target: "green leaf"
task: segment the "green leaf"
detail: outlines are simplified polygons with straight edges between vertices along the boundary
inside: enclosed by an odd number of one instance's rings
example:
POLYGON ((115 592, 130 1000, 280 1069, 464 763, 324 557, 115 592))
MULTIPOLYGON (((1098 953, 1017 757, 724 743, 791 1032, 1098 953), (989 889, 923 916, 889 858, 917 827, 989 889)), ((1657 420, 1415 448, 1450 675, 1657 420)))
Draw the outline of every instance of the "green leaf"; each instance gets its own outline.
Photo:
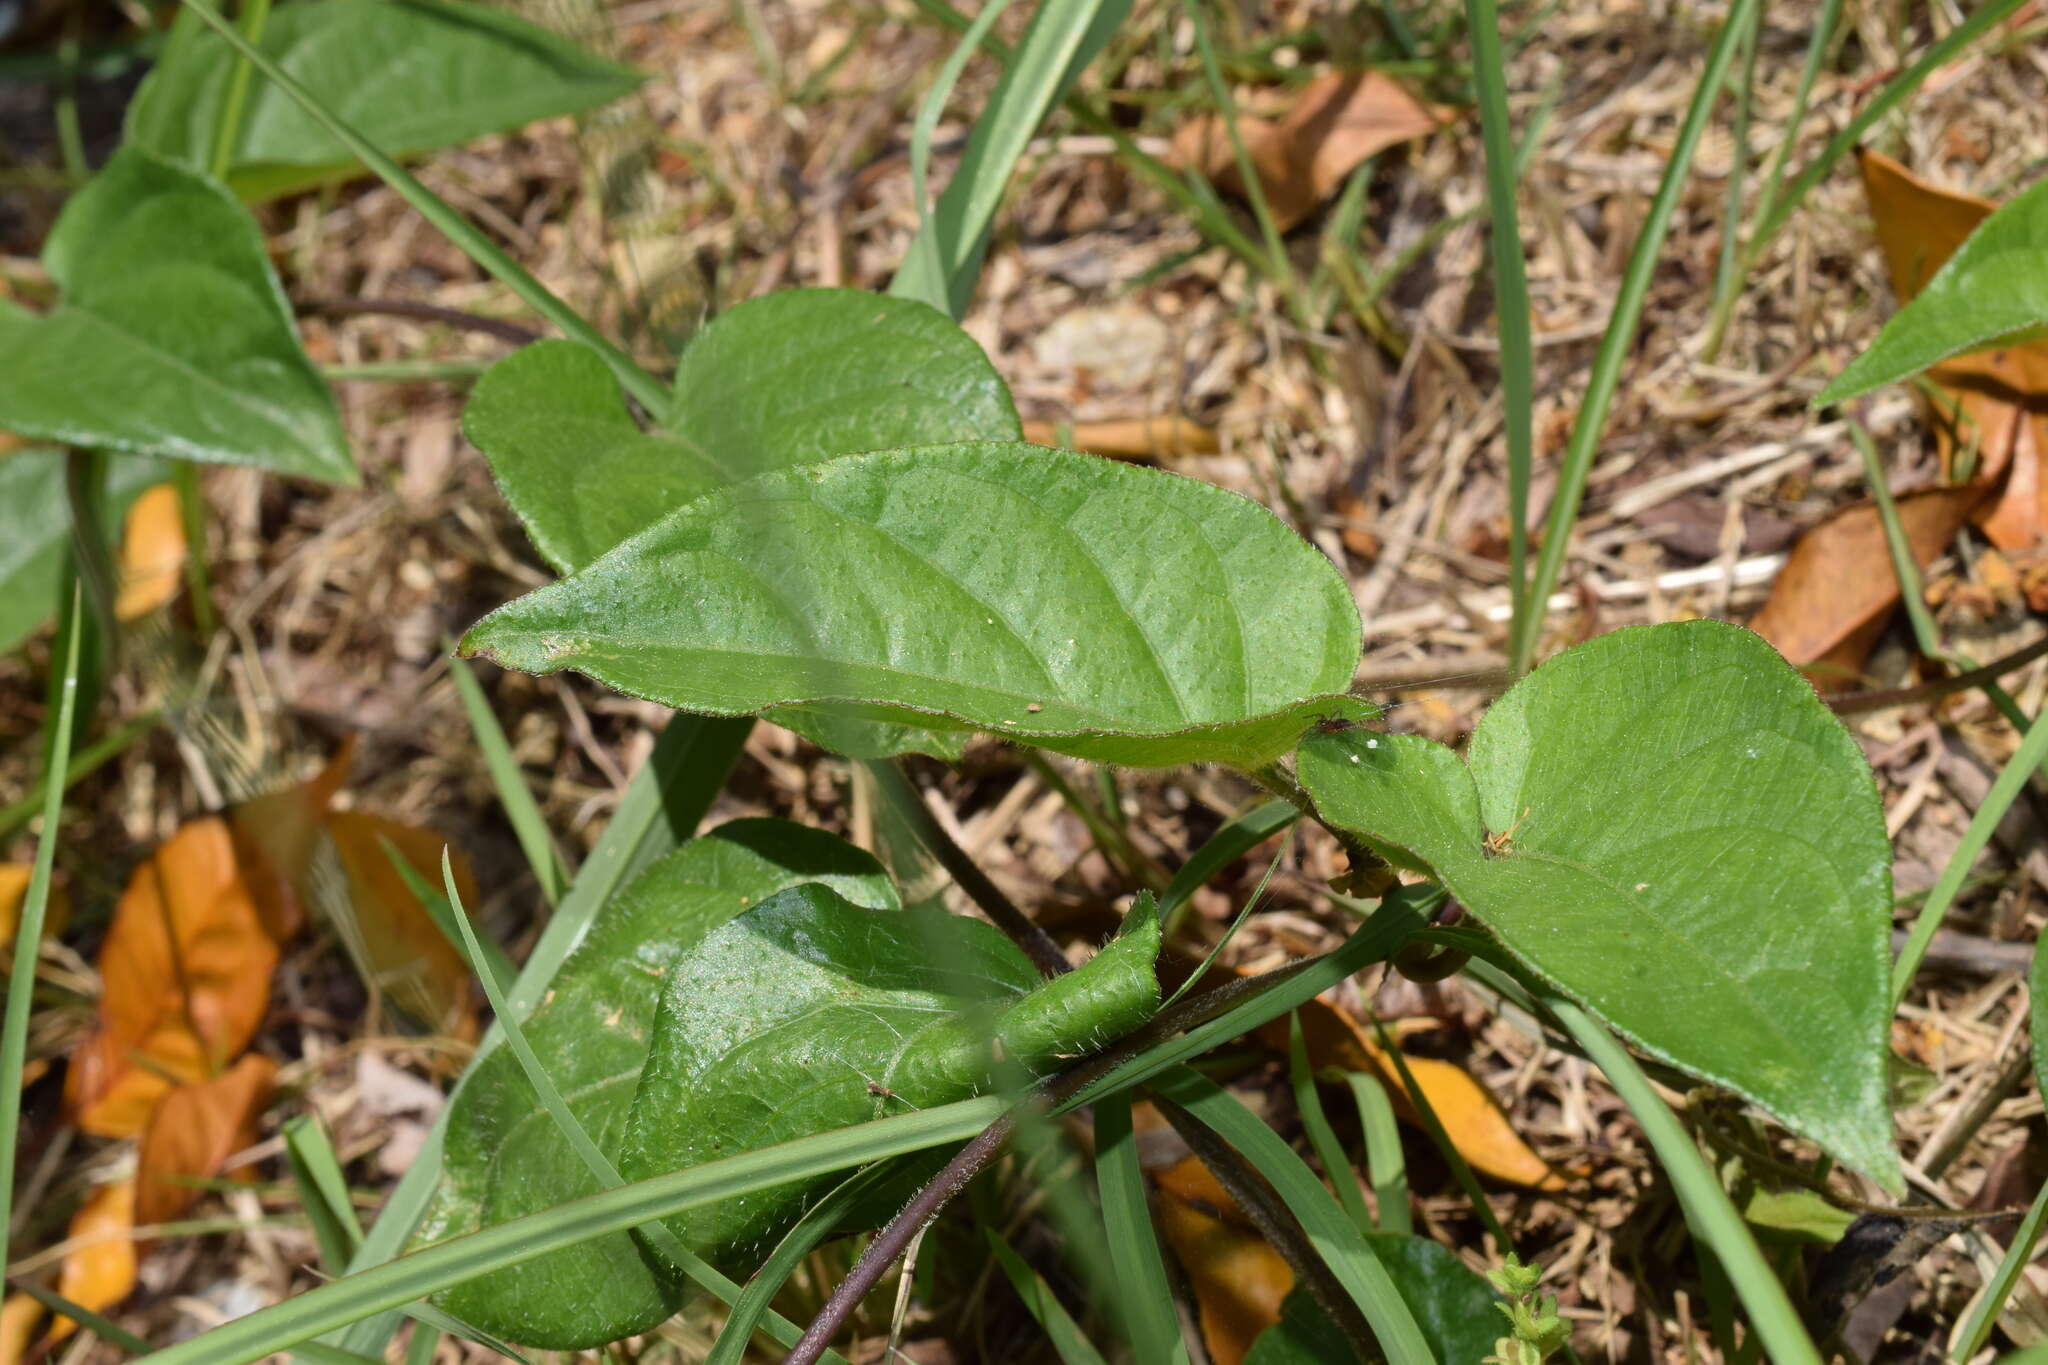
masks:
MULTIPOLYGON (((525 1022, 524 1034, 578 1119, 615 1161, 627 1111, 646 1058, 663 978, 706 933, 787 887, 815 882, 869 908, 893 910, 900 901, 873 858, 823 832, 771 819, 730 821, 655 863, 605 906, 553 982, 551 993, 525 1022)), ((417 1240, 430 1243, 556 1205, 599 1188, 583 1163, 544 1110, 509 1048, 483 1058, 452 1104, 445 1143, 444 1176, 417 1240)), ((617 1233, 571 1251, 543 1257, 450 1290, 439 1302, 449 1313, 522 1344, 561 1349, 594 1346, 645 1330, 669 1316, 688 1293, 681 1281, 652 1267, 629 1234, 617 1233)))
MULTIPOLYGON (((1158 919, 1149 909, 1134 910, 1123 933, 1080 969, 1043 983, 1021 952, 986 922, 925 910, 878 911, 857 907, 824 886, 807 885, 783 892, 705 936, 664 982, 649 1060, 633 1103, 619 1165, 635 1181, 800 1136, 979 1095, 1000 1065, 1042 1072, 1059 1056, 1095 1050, 1145 1021, 1157 1004, 1158 919)), ((744 1268, 795 1220, 824 1186, 813 1180, 694 1210, 668 1221, 684 1244, 716 1264, 744 1268)), ((897 1200, 876 1203, 872 1218, 886 1217, 897 1200)))
MULTIPOLYGON (((1504 1321, 1493 1306, 1500 1300, 1483 1277, 1470 1269, 1450 1250, 1426 1238, 1392 1233, 1371 1233, 1365 1237, 1412 1313, 1436 1361, 1476 1363, 1490 1356, 1504 1321)), ((1331 1365, 1355 1359, 1341 1332, 1304 1289, 1297 1287, 1283 1300, 1281 1320, 1257 1336, 1243 1365, 1331 1365)))
POLYGON ((253 219, 216 181, 131 147, 121 151, 67 203, 47 241, 42 260, 64 295, 60 307, 39 318, 0 300, 0 428, 29 438, 127 453, 241 464, 344 483, 357 479, 332 395, 301 349, 289 310, 253 219))
MULTIPOLYGON (((33 447, 0 458, 0 653, 11 651, 55 614, 71 530, 64 452, 33 447)), ((108 461, 105 511, 109 532, 118 533, 126 509, 144 489, 170 479, 170 468, 162 462, 144 457, 108 461)))
MULTIPOLYGON (((543 556, 560 571, 570 574, 699 495, 775 470, 855 452, 966 440, 1015 440, 1021 430, 1007 389, 976 342, 942 314, 921 304, 847 289, 804 289, 772 294, 741 305, 709 324, 683 353, 665 425, 644 430, 630 413, 608 368, 587 349, 564 341, 541 341, 502 361, 481 379, 464 414, 465 433, 487 456, 501 488, 543 556)), ((861 758, 914 750, 957 759, 961 738, 902 726, 878 727, 846 718, 784 713, 773 718, 826 747, 861 758)))
POLYGON ((1875 786, 1859 748, 1803 680, 1761 638, 1734 626, 1698 621, 1622 630, 1561 654, 1515 687, 1480 722, 1464 765, 1447 749, 1416 736, 1361 732, 1311 736, 1300 753, 1300 778, 1325 818, 1419 859, 1530 967, 1654 1055, 1739 1093, 1891 1189, 1900 1181, 1885 1090, 1891 902, 1889 849, 1875 786))
POLYGON ((765 475, 690 503, 573 576, 507 604, 470 631, 462 647, 531 673, 573 667, 616 688, 687 710, 735 716, 787 705, 845 705, 869 716, 950 729, 982 729, 1091 759, 1149 766, 1208 760, 1255 766, 1287 750, 1319 714, 1364 712, 1345 695, 1362 643, 1356 609, 1336 567, 1262 507, 1210 484, 1079 454, 1010 443, 966 443, 854 455, 765 475))
POLYGON ((1836 404, 1914 374, 1953 356, 2020 343, 2048 335, 2048 179, 2044 179, 1988 216, 1909 302, 1886 323, 1876 340, 1812 401, 1815 408, 1836 404))
MULTIPOLYGON (((539 119, 591 109, 630 93, 643 78, 629 68, 600 58, 504 10, 432 0, 326 0, 282 5, 270 15, 258 47, 385 153, 399 157, 451 146, 539 119)), ((128 109, 128 143, 200 168, 208 164, 235 56, 228 44, 189 12, 180 13, 163 56, 128 109)), ((247 199, 268 198, 359 172, 355 156, 275 85, 259 79, 251 86, 228 176, 232 188, 247 199)))

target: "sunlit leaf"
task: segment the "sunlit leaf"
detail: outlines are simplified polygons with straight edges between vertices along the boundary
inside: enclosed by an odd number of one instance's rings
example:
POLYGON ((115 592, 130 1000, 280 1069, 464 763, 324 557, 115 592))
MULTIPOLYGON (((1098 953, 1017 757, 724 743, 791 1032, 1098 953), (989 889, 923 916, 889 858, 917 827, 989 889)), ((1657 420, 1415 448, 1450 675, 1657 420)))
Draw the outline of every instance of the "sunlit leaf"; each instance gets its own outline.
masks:
POLYGON ((187 1210, 200 1194, 199 1182, 217 1176, 230 1156, 255 1144, 258 1122, 275 1086, 276 1064, 262 1054, 250 1053, 215 1078, 178 1086, 163 1096, 141 1136, 138 1152, 134 1218, 139 1225, 151 1225, 171 1221, 187 1210))
POLYGON ((1300 775, 1325 819, 1419 858, 1522 960, 1654 1055, 1739 1093, 1889 1188, 1901 1188, 1884 1076, 1889 1020, 1890 849, 1870 768, 1850 735, 1776 653, 1749 631, 1698 621, 1623 630, 1560 654, 1515 687, 1479 723, 1466 763, 1422 737, 1361 732, 1311 735, 1300 752, 1300 775))
POLYGON ((74 1053, 66 1078, 66 1097, 82 1129, 98 1136, 135 1135, 172 1084, 204 1080, 248 1047, 266 1012, 278 948, 263 929, 238 865, 225 822, 209 817, 185 825, 135 871, 117 906, 97 963, 103 984, 97 1026, 74 1053))
MULTIPOLYGON (((642 78, 629 68, 601 59, 504 9, 438 0, 325 0, 318 4, 287 4, 270 12, 258 43, 263 52, 387 155, 403 156, 449 146, 535 120, 589 109, 628 94, 642 78)), ((164 53, 128 107, 127 141, 196 167, 209 164, 236 56, 227 43, 189 11, 180 11, 164 53)), ((268 198, 359 171, 354 156, 289 96, 258 76, 251 83, 228 173, 230 184, 246 198, 268 198)))
POLYGON ((1345 696, 1360 649, 1360 624, 1348 589, 1334 565, 1263 508, 1214 486, 1154 470, 1020 444, 959 444, 845 457, 766 475, 690 503, 573 576, 507 604, 470 631, 463 647, 532 673, 574 668, 629 693, 707 714, 754 714, 779 705, 825 703, 932 728, 975 728, 1106 762, 1161 765, 1206 760, 1256 765, 1284 752, 1319 715, 1364 710, 1345 696))
POLYGON ((200 174, 133 148, 122 149, 68 201, 45 243, 43 262, 62 291, 61 305, 40 318, 0 299, 0 427, 36 439, 119 452, 259 466, 277 472, 352 484, 357 477, 331 392, 304 353, 256 223, 222 186, 200 174))

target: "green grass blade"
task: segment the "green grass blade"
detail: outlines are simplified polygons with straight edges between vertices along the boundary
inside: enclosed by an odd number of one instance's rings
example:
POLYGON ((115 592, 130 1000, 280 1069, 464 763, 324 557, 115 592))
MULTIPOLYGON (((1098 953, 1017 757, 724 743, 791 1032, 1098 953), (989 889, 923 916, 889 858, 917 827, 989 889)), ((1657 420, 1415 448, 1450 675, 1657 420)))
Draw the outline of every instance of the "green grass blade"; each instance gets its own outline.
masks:
POLYGON ((1043 0, 975 125, 957 170, 914 241, 889 293, 926 302, 956 318, 963 316, 978 275, 996 211, 1011 174, 1041 122, 1129 8, 1129 0, 1043 0))
POLYGON ((249 64, 278 87, 467 256, 568 337, 592 349, 604 359, 625 389, 652 414, 666 413, 669 399, 667 389, 443 200, 324 105, 318 98, 246 39, 205 0, 183 0, 186 5, 221 36, 249 64))
MULTIPOLYGON (((1749 156, 1749 134, 1758 55, 1760 50, 1761 6, 1750 15, 1742 36, 1742 71, 1735 83, 1735 115, 1731 132, 1732 158, 1728 173, 1710 316, 1717 320, 1731 313, 1744 276, 1742 268, 1742 209, 1745 178, 1749 156)), ((1789 134, 1780 146, 1791 141, 1789 134)))
POLYGON ((1299 810, 1284 800, 1272 800, 1230 820, 1197 849, 1174 876, 1161 896, 1160 911, 1166 934, 1170 937, 1196 890, 1205 885, 1222 870, 1261 843, 1289 828, 1300 816, 1299 810))
POLYGON ((1829 173, 1842 156, 1862 142, 1869 129, 1886 116, 1936 70, 1955 58, 1965 47, 2016 10, 2025 0, 1991 0, 1940 40, 1930 45, 1917 61, 1886 83, 1802 170, 1782 196, 1773 200, 1766 211, 1762 211, 1745 253, 1752 264, 1814 187, 1829 173))
POLYGON ((1160 1246, 1151 1215, 1132 1122, 1130 1095, 1126 1092, 1104 1098, 1094 1109, 1095 1167, 1107 1237, 1107 1254, 1118 1292, 1111 1298, 1119 1305, 1138 1365, 1185 1365, 1188 1359, 1160 1246))
POLYGON ((549 907, 559 904, 569 882, 564 863, 503 730, 468 661, 454 654, 451 646, 449 664, 468 719, 500 801, 549 907))
POLYGON ((1513 658, 1533 650, 1542 617, 1540 600, 1532 607, 1527 586, 1528 505, 1533 466, 1533 344, 1528 292, 1516 203, 1518 168, 1505 87, 1505 60, 1500 49, 1496 0, 1466 0, 1467 26, 1473 49, 1474 78, 1485 156, 1491 257, 1500 330, 1500 354, 1507 458, 1510 590, 1512 611, 1510 653, 1513 658))
MULTIPOLYGON (((1650 283, 1698 147, 1723 84, 1741 34, 1759 0, 1734 0, 1720 33, 1716 36, 1652 204, 1634 244, 1564 456, 1545 532, 1525 599, 1529 614, 1539 617, 1558 581, 1593 463, 1625 361, 1632 349, 1650 283)), ((1519 676, 1530 669, 1541 631, 1533 622, 1510 655, 1511 674, 1519 676)))
POLYGON ((1378 1078, 1360 1071, 1345 1074, 1360 1114, 1368 1176, 1379 1215, 1378 1230, 1390 1233, 1412 1234, 1413 1223, 1403 1150, 1389 1094, 1378 1078))
MULTIPOLYGON (((207 172, 217 180, 225 181, 233 162, 234 150, 242 129, 244 109, 250 85, 251 69, 247 57, 240 57, 233 65, 214 136, 207 172)), ((238 17, 240 30, 252 46, 260 43, 270 10, 270 0, 244 0, 238 17)))
POLYGON ((154 1365, 240 1365, 504 1267, 722 1200, 738 1198, 761 1189, 962 1140, 990 1125, 1003 1111, 1003 1101, 989 1096, 896 1115, 739 1154, 578 1199, 546 1211, 488 1227, 343 1278, 147 1356, 154 1365))
POLYGON ((1984 1346, 1994 1325, 2013 1292, 2026 1265, 2030 1262, 2048 1216, 2048 1184, 2037 1193, 2006 1252, 1963 1328, 1956 1338, 1949 1359, 1959 1365, 1972 1359, 1984 1346))
POLYGON ((1470 1165, 1451 1137, 1424 1089, 1420 1086, 1406 1060, 1379 1020, 1375 1017, 1374 1024, 1382 1052, 1394 1066, 1396 1074, 1414 1109, 1417 1118, 1444 1160, 1482 1225, 1494 1239, 1502 1255, 1513 1252, 1513 1243, 1485 1195, 1470 1165))
POLYGON ((1910 620, 1920 651, 1931 659, 1944 657, 1939 634, 1926 603, 1922 578, 1875 445, 1864 425, 1852 419, 1848 423, 1852 441, 1861 457, 1869 490, 1881 522, 1892 566, 1900 588, 1901 604, 1910 620))
POLYGON ((362 1229, 347 1187, 345 1174, 322 1125, 313 1115, 298 1115, 284 1122, 282 1134, 287 1165, 315 1234, 323 1265, 333 1274, 342 1273, 362 1239, 362 1229))
MULTIPOLYGON (((834 1232, 861 1198, 866 1196, 881 1172, 871 1169, 850 1177, 812 1206, 781 1240, 731 1304, 731 1311, 703 1365, 740 1365, 755 1329, 765 1316, 772 1322, 788 1322, 772 1311, 770 1303, 803 1258, 834 1232)), ((801 1332, 791 1327, 786 1331, 772 1328, 776 1341, 786 1348, 794 1344, 801 1332)), ((828 1351, 825 1359, 838 1362, 842 1358, 828 1351)))
POLYGON ((493 939, 480 942, 480 956, 471 955, 465 948, 462 932, 448 898, 428 882, 389 838, 380 836, 380 846, 394 872, 420 903, 443 936, 479 977, 502 990, 508 989, 517 976, 517 969, 502 948, 493 939))
POLYGON ((1079 1325, 1060 1302, 1042 1276, 1021 1258, 994 1228, 985 1228, 984 1233, 990 1248, 1028 1312, 1040 1325, 1063 1365, 1106 1365, 1104 1358, 1087 1339, 1079 1325))
POLYGON ((52 716, 45 721, 54 727, 50 745, 42 822, 29 885, 18 917, 4 1018, 0 1028, 0 1244, 12 1222, 22 1084, 37 965, 46 919, 76 709, 81 640, 89 625, 81 600, 82 589, 74 582, 71 607, 56 655, 63 660, 52 716))
POLYGON ((1157 1091, 1192 1114, 1232 1146, 1263 1175, 1296 1218, 1318 1254, 1365 1315, 1391 1365, 1431 1365, 1435 1358, 1387 1270, 1339 1205, 1298 1155, 1233 1095, 1191 1069, 1180 1066, 1151 1082, 1157 1091))
MULTIPOLYGON (((640 870, 687 839, 709 808, 752 727, 752 722, 677 715, 670 719, 641 769, 636 773, 595 850, 588 857, 508 993, 509 1008, 522 1019, 544 995, 557 969, 583 938, 602 906, 640 870)), ((409 1238, 440 1175, 441 1145, 448 1112, 444 1105, 416 1157, 369 1230, 350 1267, 354 1272, 391 1260, 409 1238)), ((395 1316, 354 1323, 342 1345, 364 1354, 380 1352, 397 1327, 395 1316)), ((502 1028, 491 1026, 464 1075, 502 1039, 502 1028)))
POLYGON ((1632 1056, 1607 1029, 1570 1001, 1554 996, 1546 1002, 1634 1114, 1672 1184, 1695 1236, 1710 1247, 1735 1287, 1769 1358, 1778 1365, 1821 1365, 1821 1355, 1806 1332, 1795 1309, 1752 1234, 1682 1123, 1663 1101, 1632 1056))
POLYGON ((1187 11, 1191 19, 1205 80, 1229 139, 1244 195, 1253 211, 1264 246, 1262 266, 1300 313, 1299 293, 1290 258, 1266 196, 1262 180, 1244 142, 1236 108, 1216 54, 1204 0, 1189 0, 1187 11))
MULTIPOLYGON (((943 280, 945 267, 939 230, 935 227, 928 192, 931 143, 937 125, 965 67, 1007 7, 1010 0, 989 0, 943 63, 913 122, 909 155, 913 199, 919 218, 919 230, 913 241, 911 250, 929 257, 918 265, 919 276, 943 280)), ((933 299, 925 299, 934 306, 944 306, 933 299)))
POLYGON ((1224 932, 1182 984, 1166 998, 1161 1007, 1169 1006, 1176 1002, 1206 976, 1212 965, 1246 922, 1262 898, 1279 866, 1285 861, 1293 837, 1290 826, 1278 851, 1252 892, 1224 932))
POLYGON ((56 1292, 25 1280, 19 1282, 9 1281, 9 1287, 25 1293, 55 1314, 70 1318, 82 1329, 92 1332, 105 1341, 130 1354, 143 1354, 152 1349, 149 1343, 100 1314, 91 1310, 56 1292))
POLYGON ((1986 794, 1934 886, 1930 889, 1895 964, 1892 979, 1892 997, 1894 1009, 1903 1000, 1935 933, 1968 878, 1971 865, 1990 840, 1994 831, 2032 774, 2048 756, 2048 725, 2036 719, 1986 794))
POLYGON ((1290 1018, 1289 1055, 1290 1080, 1298 1111, 1311 1144, 1340 1203, 1360 1233, 1371 1233, 1375 1227, 1355 1171, 1322 1106, 1315 1075, 1310 1067, 1297 1010, 1290 1018))

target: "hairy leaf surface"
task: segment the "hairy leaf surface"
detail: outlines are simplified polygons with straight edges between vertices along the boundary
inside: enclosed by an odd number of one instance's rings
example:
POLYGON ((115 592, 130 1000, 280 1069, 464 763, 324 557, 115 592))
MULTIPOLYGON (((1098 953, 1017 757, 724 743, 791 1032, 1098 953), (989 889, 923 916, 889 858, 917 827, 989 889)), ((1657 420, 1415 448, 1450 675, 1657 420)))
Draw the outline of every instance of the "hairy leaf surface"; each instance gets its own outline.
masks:
MULTIPOLYGON (((1149 898, 1130 914, 1123 934, 1076 971, 1043 983, 1019 950, 988 923, 927 910, 875 911, 855 906, 823 886, 786 890, 706 936, 665 981, 651 1053, 629 1116, 621 1172, 635 1180, 812 1133, 978 1095, 1006 1069, 1045 1070, 1061 1055, 1093 1051, 1142 1023, 1157 1006, 1158 919, 1149 898)), ((778 1188, 678 1215, 669 1224, 686 1245, 715 1261, 744 1269, 831 1181, 778 1188)))
POLYGON ((41 318, 0 300, 0 428, 31 438, 120 452, 242 464, 338 482, 356 481, 332 395, 304 353, 256 223, 216 181, 140 150, 125 147, 67 203, 46 243, 42 260, 63 292, 62 304, 41 318))
POLYGON ((1956 356, 2048 336, 2048 179, 2044 179, 1991 214, 1970 234, 1926 284, 1886 324, 1875 341, 1813 400, 1816 406, 1842 402, 1956 356))
POLYGON ((1364 710, 1344 696, 1360 649, 1360 622, 1341 574, 1318 552, 1258 504, 1206 483, 1077 454, 1012 443, 963 443, 850 456, 770 473, 691 502, 574 575, 501 607, 468 633, 463 648, 530 673, 574 668, 619 689, 687 710, 734 716, 790 705, 827 705, 935 728, 987 730, 1064 752, 1126 764, 1261 763, 1288 749, 1318 714, 1364 710))
MULTIPOLYGON (((771 819, 728 822, 655 863, 605 906, 524 1027, 525 1035, 579 1120, 616 1163, 625 1116, 644 1065, 663 979, 707 932, 789 886, 815 882, 862 906, 894 911, 898 894, 871 856, 821 831, 771 819)), ((598 1189, 592 1176, 545 1112, 510 1048, 499 1048, 483 1058, 454 1099, 448 1130, 444 1178, 419 1236, 428 1243, 546 1208, 598 1189)), ((563 1349, 592 1346, 645 1330, 670 1315, 687 1294, 683 1282, 649 1264, 630 1234, 614 1234, 568 1252, 552 1254, 449 1290, 439 1302, 458 1317, 520 1343, 563 1349)))
POLYGON ((1743 1095, 1848 1163, 1894 1188, 1900 1179, 1884 1085, 1889 1013, 1890 852, 1874 781, 1855 741, 1790 667, 1758 637, 1735 626, 1699 621, 1621 630, 1559 655, 1511 690, 1479 723, 1464 764, 1449 750, 1417 736, 1356 733, 1311 736, 1301 749, 1300 777, 1325 818, 1422 861, 1527 964, 1654 1055, 1743 1095))
MULTIPOLYGON (((399 157, 451 146, 539 119, 589 110, 631 92, 643 78, 631 69, 596 56, 504 9, 442 0, 324 0, 283 5, 271 12, 257 46, 336 114, 388 155, 399 157)), ((162 57, 129 106, 128 142, 197 167, 209 166, 236 53, 191 12, 182 12, 162 57)), ((354 156, 283 91, 258 76, 252 80, 228 172, 230 187, 247 199, 270 198, 357 171, 354 156)))
MULTIPOLYGON (((672 405, 661 426, 645 429, 635 420, 607 366, 588 349, 566 341, 540 341, 497 364, 480 382, 464 414, 465 433, 487 456, 504 493, 543 555, 561 572, 572 573, 694 498, 767 472, 851 453, 952 441, 1015 439, 1021 430, 1006 387, 976 342, 944 315, 920 303, 845 289, 802 289, 773 294, 743 304, 710 323, 683 352, 672 405)), ((786 712, 773 718, 838 751, 866 757, 913 750, 957 759, 961 738, 903 726, 786 712)))

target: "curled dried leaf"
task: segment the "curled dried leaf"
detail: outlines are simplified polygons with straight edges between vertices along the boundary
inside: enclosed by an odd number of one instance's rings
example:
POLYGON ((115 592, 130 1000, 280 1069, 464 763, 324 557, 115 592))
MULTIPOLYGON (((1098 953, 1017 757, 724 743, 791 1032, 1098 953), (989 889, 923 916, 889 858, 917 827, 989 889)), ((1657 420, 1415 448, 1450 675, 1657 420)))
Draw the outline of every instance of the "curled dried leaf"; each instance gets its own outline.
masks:
POLYGON ((172 1089, 161 1099, 142 1134, 139 1146, 135 1221, 146 1226, 176 1219, 199 1197, 200 1183, 217 1175, 231 1156, 255 1144, 258 1122, 274 1090, 276 1066, 269 1058, 252 1052, 217 1077, 172 1089))
MULTIPOLYGON (((137 1277, 137 1254, 133 1239, 136 1182, 131 1178, 97 1186, 73 1216, 66 1240, 78 1244, 63 1258, 56 1292, 83 1308, 99 1313, 119 1303, 133 1290, 137 1277)), ((49 1341, 62 1341, 77 1328, 73 1320, 59 1315, 51 1326, 49 1341)))

